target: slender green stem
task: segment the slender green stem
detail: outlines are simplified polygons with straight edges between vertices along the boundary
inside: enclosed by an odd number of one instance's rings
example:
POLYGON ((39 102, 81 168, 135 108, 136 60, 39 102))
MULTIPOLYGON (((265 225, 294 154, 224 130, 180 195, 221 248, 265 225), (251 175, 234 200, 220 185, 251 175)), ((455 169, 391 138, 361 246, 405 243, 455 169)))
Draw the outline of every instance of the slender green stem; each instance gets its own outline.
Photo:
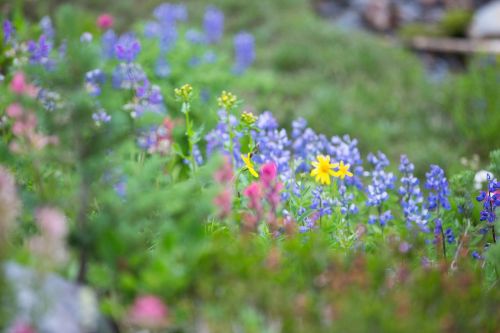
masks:
POLYGON ((229 136, 229 150, 231 162, 231 164, 234 168, 235 167, 234 154, 234 144, 233 142, 234 138, 234 134, 233 129, 230 122, 230 109, 226 109, 226 123, 229 136))
POLYGON ((189 158, 193 174, 196 170, 196 163, 194 155, 194 149, 193 130, 191 121, 189 116, 190 110, 190 105, 188 102, 184 102, 182 106, 182 111, 185 115, 186 129, 186 135, 188 140, 189 158))

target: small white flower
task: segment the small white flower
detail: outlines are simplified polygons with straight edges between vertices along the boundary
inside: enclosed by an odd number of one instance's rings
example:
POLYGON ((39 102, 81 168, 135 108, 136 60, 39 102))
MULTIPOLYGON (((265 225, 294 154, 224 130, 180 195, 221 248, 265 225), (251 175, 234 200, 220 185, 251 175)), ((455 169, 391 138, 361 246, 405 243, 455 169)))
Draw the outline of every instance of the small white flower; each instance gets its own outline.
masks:
POLYGON ((88 43, 92 42, 93 37, 91 33, 87 32, 85 32, 81 35, 80 40, 83 43, 88 43))
POLYGON ((480 190, 483 188, 483 184, 488 180, 488 176, 491 178, 493 178, 493 174, 492 173, 485 170, 481 170, 477 172, 474 177, 474 186, 476 190, 480 190))

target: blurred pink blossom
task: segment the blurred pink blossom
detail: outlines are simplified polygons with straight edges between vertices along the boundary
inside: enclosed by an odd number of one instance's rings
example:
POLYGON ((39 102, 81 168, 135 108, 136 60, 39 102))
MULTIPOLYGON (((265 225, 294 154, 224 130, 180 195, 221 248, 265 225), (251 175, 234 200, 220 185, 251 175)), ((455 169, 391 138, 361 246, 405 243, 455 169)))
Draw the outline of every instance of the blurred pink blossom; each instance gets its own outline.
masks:
POLYGON ((21 94, 25 94, 29 96, 35 98, 38 92, 37 88, 33 85, 26 82, 25 76, 23 72, 18 72, 16 73, 15 73, 10 84, 10 90, 15 93, 21 95, 21 94))
POLYGON ((16 219, 20 212, 21 207, 21 203, 18 197, 14 178, 9 171, 0 166, 0 238, 6 236, 8 232, 14 225, 16 219))
POLYGON ((276 179, 277 173, 277 167, 275 163, 272 162, 264 164, 261 168, 261 179, 265 187, 269 187, 274 181, 276 179))
POLYGON ((30 325, 21 321, 17 321, 7 332, 8 333, 36 333, 36 330, 30 325))
POLYGON ((15 73, 10 84, 10 87, 11 91, 17 94, 23 94, 25 90, 27 85, 26 83, 24 74, 22 72, 19 72, 15 73))
POLYGON ((244 189, 243 194, 245 196, 249 199, 249 208, 255 210, 257 214, 258 213, 261 213, 262 208, 261 201, 262 195, 262 191, 260 183, 254 182, 248 186, 244 189))
POLYGON ((66 246, 66 237, 68 232, 67 225, 67 221, 65 216, 62 212, 55 208, 49 207, 43 207, 36 210, 35 214, 35 218, 40 230, 40 234, 33 237, 29 240, 29 247, 33 254, 47 260, 49 262, 57 264, 61 264, 66 262, 68 257, 66 246))
POLYGON ((163 303, 161 299, 153 295, 145 295, 136 298, 130 310, 129 315, 130 322, 134 325, 142 327, 153 328, 163 327, 168 325, 168 310, 167 306, 163 303))
POLYGON ((23 114, 23 110, 21 105, 18 103, 13 103, 9 105, 8 104, 6 111, 6 113, 9 117, 14 118, 18 118, 23 114))
POLYGON ((231 212, 232 208, 232 203, 233 197, 231 189, 227 188, 223 189, 214 199, 214 204, 218 207, 219 211, 219 217, 221 218, 225 218, 229 216, 231 212))
POLYGON ((114 18, 112 15, 105 13, 103 14, 102 14, 98 17, 97 22, 98 27, 102 29, 108 29, 112 27, 114 22, 114 18))
POLYGON ((49 207, 43 207, 36 210, 35 215, 36 220, 42 232, 46 234, 50 237, 56 239, 61 239, 66 237, 67 231, 67 224, 65 215, 57 209, 49 207))
POLYGON ((225 158, 223 163, 221 167, 215 172, 214 177, 219 184, 223 186, 222 190, 214 199, 214 203, 218 208, 218 214, 220 218, 225 218, 229 216, 231 212, 232 208, 233 198, 233 185, 234 175, 232 166, 229 158, 225 158))
POLYGON ((9 146, 10 150, 15 153, 22 153, 30 149, 39 150, 50 144, 57 145, 59 141, 57 136, 48 136, 36 131, 37 123, 37 119, 36 115, 28 110, 23 109, 21 105, 17 103, 13 103, 8 106, 6 112, 8 116, 15 120, 11 128, 12 133, 18 138, 10 143, 9 146))

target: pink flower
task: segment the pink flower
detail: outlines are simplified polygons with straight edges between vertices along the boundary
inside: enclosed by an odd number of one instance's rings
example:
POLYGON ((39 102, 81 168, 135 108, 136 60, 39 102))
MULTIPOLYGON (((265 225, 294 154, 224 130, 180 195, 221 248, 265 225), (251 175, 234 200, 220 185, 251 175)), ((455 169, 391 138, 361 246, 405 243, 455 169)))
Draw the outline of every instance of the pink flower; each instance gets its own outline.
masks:
POLYGON ((261 188, 259 184, 260 183, 254 182, 244 189, 243 194, 247 197, 252 200, 252 199, 256 200, 261 198, 261 188))
POLYGON ((66 218, 63 213, 57 209, 49 207, 43 207, 36 210, 35 217, 40 229, 40 234, 32 237, 29 241, 28 245, 33 254, 41 258, 45 259, 48 263, 61 264, 65 263, 68 259, 68 255, 66 247, 66 237, 68 232, 66 218))
POLYGON ((6 110, 7 115, 12 118, 18 118, 23 114, 23 110, 21 105, 17 103, 13 103, 9 105, 6 110))
POLYGON ((25 91, 27 87, 24 74, 22 72, 18 72, 16 73, 15 73, 10 84, 10 87, 11 91, 17 94, 23 94, 25 91))
POLYGON ((97 24, 99 28, 104 29, 108 29, 112 27, 114 22, 114 17, 109 14, 105 14, 107 13, 100 15, 97 20, 97 24))
POLYGON ((65 215, 57 209, 49 207, 43 207, 36 210, 35 217, 38 223, 43 234, 45 234, 51 238, 56 239, 64 239, 67 234, 67 224, 65 215))
POLYGON ((30 325, 23 322, 17 321, 8 331, 8 333, 36 333, 36 330, 30 326, 30 325))
POLYGON ((249 198, 249 208, 255 210, 257 214, 261 215, 260 214, 262 210, 261 197, 262 199, 262 191, 260 183, 254 182, 244 189, 243 194, 245 196, 249 198))
POLYGON ((138 326, 142 327, 153 328, 163 327, 168 325, 168 310, 167 306, 163 303, 161 299, 153 295, 144 295, 136 298, 129 313, 129 318, 131 323, 138 326))
POLYGON ((276 179, 277 173, 277 167, 275 163, 271 162, 264 164, 261 168, 261 179, 265 187, 269 187, 274 181, 276 179))
POLYGON ((283 185, 280 181, 273 185, 275 186, 271 186, 269 191, 267 192, 266 197, 269 202, 271 205, 274 211, 277 207, 280 201, 280 191, 282 190, 283 186, 283 185))
POLYGON ((18 197, 17 192, 16 186, 14 178, 9 171, 0 166, 0 240, 14 227, 16 219, 20 212, 21 207, 21 203, 18 197))
POLYGON ((232 202, 233 198, 231 189, 226 188, 214 198, 214 204, 218 207, 219 213, 219 217, 222 218, 228 217, 230 215, 232 208, 232 202))
POLYGON ((10 90, 15 93, 21 95, 21 94, 25 94, 33 98, 37 96, 38 92, 38 90, 34 85, 27 83, 25 77, 24 73, 20 72, 16 72, 18 73, 15 73, 10 84, 10 90))

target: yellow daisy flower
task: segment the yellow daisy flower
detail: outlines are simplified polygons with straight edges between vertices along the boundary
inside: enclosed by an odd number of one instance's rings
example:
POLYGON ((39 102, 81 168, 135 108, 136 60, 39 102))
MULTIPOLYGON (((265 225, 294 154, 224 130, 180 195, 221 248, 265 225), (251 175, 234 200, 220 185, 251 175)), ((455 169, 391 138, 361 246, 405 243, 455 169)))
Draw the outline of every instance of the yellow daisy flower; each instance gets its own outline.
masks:
POLYGON ((242 154, 243 155, 240 155, 244 163, 246 168, 250 173, 250 174, 256 178, 259 178, 259 176, 254 167, 251 161, 250 157, 250 153, 249 152, 246 156, 242 154))
POLYGON ((338 166, 338 172, 337 170, 334 174, 335 177, 339 177, 342 179, 346 178, 344 177, 347 176, 352 177, 353 175, 354 174, 349 171, 350 165, 348 164, 345 165, 343 161, 340 161, 340 163, 338 166))
POLYGON ((330 163, 330 156, 318 155, 317 157, 317 161, 312 162, 313 167, 314 167, 310 174, 314 177, 316 182, 323 184, 330 185, 331 181, 330 176, 334 176, 335 172, 332 169, 338 166, 338 163, 333 163, 335 164, 330 163))

